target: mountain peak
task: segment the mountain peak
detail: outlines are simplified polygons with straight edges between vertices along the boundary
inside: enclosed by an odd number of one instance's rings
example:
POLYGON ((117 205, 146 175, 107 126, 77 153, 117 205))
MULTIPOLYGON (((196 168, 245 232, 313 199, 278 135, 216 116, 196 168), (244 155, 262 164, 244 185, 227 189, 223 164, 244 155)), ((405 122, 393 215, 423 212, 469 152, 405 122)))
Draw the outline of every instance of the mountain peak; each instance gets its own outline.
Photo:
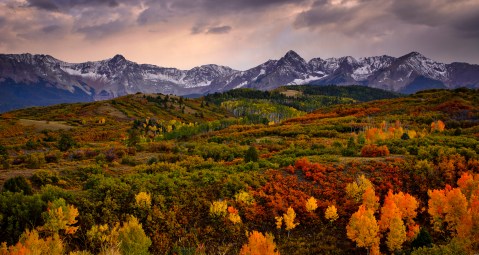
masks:
POLYGON ((351 56, 348 56, 340 58, 340 61, 345 63, 352 64, 357 63, 357 60, 351 56))
POLYGON ((425 58, 425 56, 418 52, 414 51, 412 52, 411 52, 405 55, 404 57, 411 58, 425 58))
POLYGON ((126 59, 123 55, 119 54, 116 54, 111 60, 111 61, 116 62, 125 61, 126 59))
POLYGON ((302 59, 301 56, 294 51, 293 50, 289 50, 285 55, 284 58, 287 58, 292 59, 290 58, 297 59, 302 59))

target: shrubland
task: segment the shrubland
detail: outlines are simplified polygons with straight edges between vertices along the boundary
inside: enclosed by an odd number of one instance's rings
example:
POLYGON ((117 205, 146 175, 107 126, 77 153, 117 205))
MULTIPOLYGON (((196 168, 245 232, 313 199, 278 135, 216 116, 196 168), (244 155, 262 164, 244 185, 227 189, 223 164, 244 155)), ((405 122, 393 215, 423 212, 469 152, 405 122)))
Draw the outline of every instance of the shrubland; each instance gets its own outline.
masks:
POLYGON ((479 91, 469 89, 424 91, 406 97, 384 96, 382 100, 368 101, 370 92, 356 88, 324 88, 297 86, 270 92, 242 90, 189 99, 168 95, 133 95, 102 102, 25 109, 3 114, 0 123, 0 182, 2 186, 0 194, 0 254, 114 254, 443 254, 473 254, 479 252, 479 155, 479 91), (51 128, 57 121, 68 128, 51 128))

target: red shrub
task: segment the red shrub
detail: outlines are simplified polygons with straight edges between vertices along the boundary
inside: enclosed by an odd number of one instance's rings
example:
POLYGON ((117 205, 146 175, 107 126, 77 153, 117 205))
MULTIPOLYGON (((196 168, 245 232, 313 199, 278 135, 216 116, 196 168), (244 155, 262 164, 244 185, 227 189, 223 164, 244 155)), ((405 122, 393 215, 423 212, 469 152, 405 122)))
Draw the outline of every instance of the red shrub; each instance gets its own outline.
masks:
POLYGON ((361 150, 361 156, 366 157, 371 157, 388 156, 390 153, 386 145, 381 146, 377 146, 372 144, 373 145, 365 145, 361 150))

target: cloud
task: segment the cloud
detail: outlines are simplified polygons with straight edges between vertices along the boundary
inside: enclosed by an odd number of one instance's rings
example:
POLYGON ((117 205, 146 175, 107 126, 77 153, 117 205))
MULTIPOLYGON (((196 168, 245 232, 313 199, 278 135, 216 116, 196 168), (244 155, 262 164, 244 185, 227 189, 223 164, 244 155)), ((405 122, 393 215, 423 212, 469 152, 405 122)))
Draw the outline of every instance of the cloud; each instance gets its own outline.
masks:
POLYGON ((29 6, 34 7, 38 7, 36 8, 52 11, 58 11, 60 7, 55 1, 49 0, 30 0, 29 2, 28 0, 29 6))
POLYGON ((310 8, 298 14, 294 22, 294 26, 298 29, 303 28, 308 28, 312 30, 319 30, 332 31, 348 35, 355 36, 359 34, 371 33, 377 35, 383 34, 385 29, 387 30, 387 26, 391 24, 391 21, 387 21, 390 15, 385 10, 389 4, 387 0, 318 0, 313 3, 310 8))
POLYGON ((198 4, 199 2, 203 3, 203 9, 207 10, 211 10, 215 13, 221 13, 242 12, 246 11, 253 12, 263 11, 268 8, 276 8, 280 7, 284 5, 299 5, 308 1, 304 0, 249 0, 231 0, 227 1, 221 0, 205 0, 203 1, 190 1, 198 4))
POLYGON ((1 16, 0 17, 0 28, 1 28, 7 24, 7 21, 5 17, 1 16))
POLYGON ((169 19, 177 15, 178 13, 167 4, 163 2, 158 2, 154 4, 150 4, 145 10, 140 13, 137 19, 137 22, 141 25, 152 24, 157 23, 168 22, 169 19))
POLYGON ((27 6, 41 9, 49 11, 69 11, 73 8, 80 6, 85 7, 105 6, 112 7, 116 7, 120 4, 115 0, 27 0, 27 6))
POLYGON ((50 25, 43 27, 41 30, 45 33, 52 33, 61 29, 61 26, 57 25, 50 25))
POLYGON ((389 0, 317 0, 306 10, 297 15, 294 25, 297 29, 306 28, 313 30, 332 31, 355 36, 359 33, 367 36, 372 34, 377 35, 381 34, 381 31, 394 30, 407 26, 411 29, 417 29, 417 26, 425 26, 431 28, 439 28, 448 33, 454 32, 457 36, 479 36, 479 14, 479 2, 474 0, 457 0, 453 1, 445 0, 426 1, 420 0, 403 0, 399 1, 389 0))
POLYGON ((207 23, 197 23, 196 25, 191 28, 191 34, 195 35, 196 34, 225 34, 229 33, 232 29, 232 27, 228 25, 221 25, 217 26, 211 25, 207 23))
POLYGON ((429 1, 410 0, 406 1, 395 1, 391 6, 391 12, 405 23, 429 26, 432 27, 443 27, 455 32, 456 35, 468 37, 475 37, 479 38, 479 14, 479 2, 472 0, 459 0, 451 1, 443 0, 429 1))
POLYGON ((127 25, 123 21, 119 20, 114 20, 109 22, 101 24, 96 25, 92 25, 79 27, 76 31, 81 33, 85 35, 86 38, 92 40, 99 39, 112 34, 122 32, 123 30, 127 25))
POLYGON ((206 34, 225 34, 229 33, 232 29, 232 27, 230 26, 219 26, 217 27, 211 27, 207 30, 206 34))

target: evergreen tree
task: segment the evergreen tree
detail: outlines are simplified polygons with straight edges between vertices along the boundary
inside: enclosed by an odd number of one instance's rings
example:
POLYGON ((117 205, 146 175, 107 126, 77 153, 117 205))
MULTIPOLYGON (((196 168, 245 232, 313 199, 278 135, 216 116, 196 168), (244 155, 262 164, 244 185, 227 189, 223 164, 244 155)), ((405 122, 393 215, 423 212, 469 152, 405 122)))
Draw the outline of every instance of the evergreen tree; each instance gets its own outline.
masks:
POLYGON ((244 158, 245 162, 257 162, 259 158, 258 153, 255 147, 254 146, 250 146, 248 150, 246 152, 244 158))

